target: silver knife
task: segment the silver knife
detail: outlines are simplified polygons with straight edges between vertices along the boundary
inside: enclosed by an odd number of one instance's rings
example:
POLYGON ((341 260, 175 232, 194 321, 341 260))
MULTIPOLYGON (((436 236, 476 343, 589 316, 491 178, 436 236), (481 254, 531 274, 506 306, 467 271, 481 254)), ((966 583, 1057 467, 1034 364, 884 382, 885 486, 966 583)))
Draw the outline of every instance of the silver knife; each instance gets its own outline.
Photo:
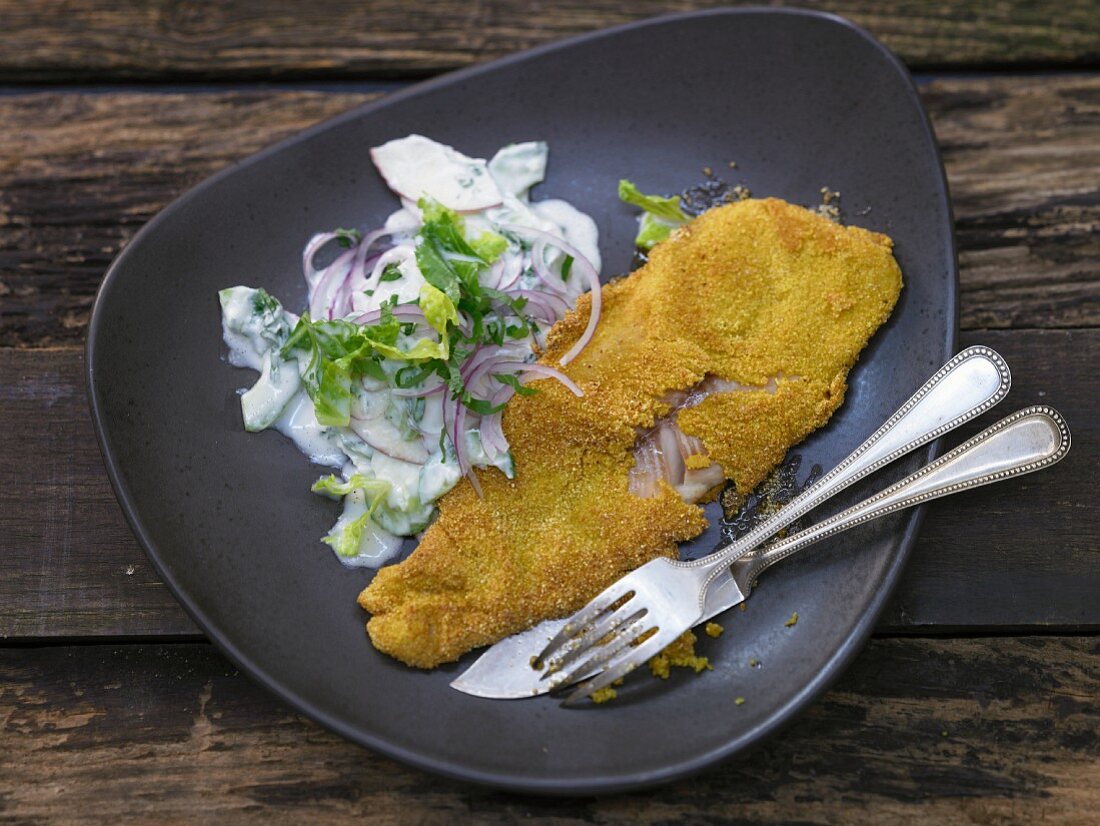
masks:
MULTIPOLYGON (((558 632, 565 623, 566 619, 546 621, 526 631, 507 638, 495 644, 461 675, 450 684, 452 688, 477 697, 496 699, 518 699, 547 693, 550 681, 541 679, 542 671, 531 667, 530 662, 558 632)), ((708 589, 705 601, 705 614, 701 623, 742 602, 746 598, 727 569, 708 589)))

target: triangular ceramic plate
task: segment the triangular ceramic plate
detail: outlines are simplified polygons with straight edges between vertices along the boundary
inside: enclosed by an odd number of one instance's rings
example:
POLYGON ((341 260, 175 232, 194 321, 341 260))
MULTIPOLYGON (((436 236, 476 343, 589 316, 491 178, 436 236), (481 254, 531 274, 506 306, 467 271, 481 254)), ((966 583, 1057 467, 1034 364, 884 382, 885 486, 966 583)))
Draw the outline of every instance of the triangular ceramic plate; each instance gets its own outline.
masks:
MULTIPOLYGON (((638 676, 615 703, 568 711, 549 698, 508 702, 474 699, 447 686, 474 657, 428 674, 411 669, 371 649, 354 599, 371 574, 342 568, 318 539, 336 518, 337 506, 307 492, 319 473, 279 434, 243 432, 236 390, 252 380, 223 361, 217 290, 240 283, 265 287, 295 310, 305 303, 299 253, 311 233, 336 226, 376 226, 397 204, 370 164, 368 148, 415 131, 481 157, 512 141, 543 139, 552 147, 549 175, 534 197, 564 197, 598 220, 606 274, 623 273, 631 261, 634 212, 616 199, 616 182, 628 176, 648 191, 675 192, 702 179, 704 167, 759 194, 817 205, 823 185, 841 192, 845 220, 892 235, 906 284, 897 310, 852 371, 848 401, 826 429, 798 448, 804 464, 830 467, 867 436, 955 351, 957 286, 951 212, 937 146, 913 85, 900 63, 866 33, 837 17, 785 10, 721 10, 639 23, 566 41, 408 88, 313 128, 218 174, 175 202, 144 228, 111 267, 98 296, 89 334, 87 366, 93 414, 113 483, 125 513, 163 579, 211 639, 244 670, 300 711, 356 742, 428 770, 514 790, 579 793, 635 788, 682 776, 760 742, 811 702, 863 645, 900 571, 920 520, 918 512, 897 516, 848 534, 772 572, 720 639, 704 641, 715 670, 663 681, 638 676), (783 627, 793 610, 802 618, 794 628, 783 627)), ((897 472, 916 467, 914 455, 897 472)))

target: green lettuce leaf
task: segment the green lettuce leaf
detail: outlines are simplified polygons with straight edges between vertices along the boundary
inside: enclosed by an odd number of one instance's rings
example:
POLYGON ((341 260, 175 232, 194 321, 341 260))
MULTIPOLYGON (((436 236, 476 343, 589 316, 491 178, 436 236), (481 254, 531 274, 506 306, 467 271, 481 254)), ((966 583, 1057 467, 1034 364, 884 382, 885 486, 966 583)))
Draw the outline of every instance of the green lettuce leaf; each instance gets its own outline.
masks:
POLYGON ((367 493, 372 502, 371 508, 375 507, 378 501, 389 492, 391 485, 388 481, 371 478, 359 473, 355 473, 346 481, 333 474, 318 479, 311 488, 311 492, 327 496, 334 499, 338 499, 358 489, 367 493))
POLYGON ((645 212, 641 217, 638 232, 635 239, 635 246, 647 250, 668 239, 675 226, 664 222, 645 212))
POLYGON ((464 222, 458 214, 429 199, 422 199, 417 203, 423 214, 423 224, 417 235, 417 243, 415 253, 418 266, 426 281, 445 293, 458 306, 462 297, 462 287, 476 296, 479 292, 478 272, 489 264, 467 240, 464 231, 464 222))
POLYGON ((319 424, 330 426, 347 426, 350 422, 353 380, 364 375, 385 379, 381 364, 383 358, 416 362, 437 359, 447 360, 450 353, 450 341, 446 331, 448 321, 457 322, 457 310, 445 293, 428 284, 421 291, 422 309, 431 326, 441 333, 439 342, 424 337, 407 350, 397 346, 401 326, 389 306, 383 306, 379 321, 367 327, 343 320, 312 321, 307 314, 303 315, 282 349, 283 358, 307 356, 302 376, 304 387, 313 402, 319 424))
MULTIPOLYGON (((321 478, 310 488, 314 492, 334 498, 345 496, 361 497, 364 510, 360 515, 348 521, 341 518, 330 534, 322 538, 339 556, 352 557, 358 554, 363 534, 373 513, 388 493, 391 487, 389 482, 382 480, 369 478, 361 474, 354 474, 346 482, 333 475, 321 478)), ((349 512, 349 504, 345 503, 345 513, 349 512)), ((351 507, 358 506, 360 502, 354 502, 351 507)))
POLYGON ((632 182, 622 179, 619 183, 618 194, 621 200, 629 204, 639 207, 658 218, 671 223, 687 223, 690 219, 681 209, 679 196, 667 197, 643 194, 632 182))
POLYGON ((477 255, 488 264, 494 263, 508 247, 508 240, 502 236, 492 232, 486 231, 480 236, 470 242, 477 255))
POLYGON ((682 211, 679 197, 666 197, 644 194, 630 181, 624 179, 619 182, 618 194, 621 200, 644 210, 635 242, 636 246, 648 250, 668 238, 672 230, 689 222, 691 218, 682 211))
POLYGON ((455 305, 445 293, 430 284, 426 284, 421 287, 419 298, 419 306, 429 324, 445 338, 446 336, 448 322, 458 324, 458 317, 455 305))

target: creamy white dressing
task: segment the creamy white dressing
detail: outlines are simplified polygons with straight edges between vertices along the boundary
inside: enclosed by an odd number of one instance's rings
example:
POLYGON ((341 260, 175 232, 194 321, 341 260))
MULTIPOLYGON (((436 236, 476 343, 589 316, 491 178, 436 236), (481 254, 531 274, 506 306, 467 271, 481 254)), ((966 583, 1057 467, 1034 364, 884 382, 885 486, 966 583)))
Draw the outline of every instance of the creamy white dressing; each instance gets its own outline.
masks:
MULTIPOLYGON (((377 568, 392 560, 398 553, 403 542, 402 538, 383 529, 372 518, 367 518, 362 524, 362 531, 357 551, 354 555, 346 556, 337 553, 337 558, 346 566, 351 568, 360 567, 377 568)), ((343 512, 333 527, 332 534, 337 535, 349 529, 367 514, 369 506, 363 490, 354 490, 344 497, 343 512)))
MULTIPOLYGON (((393 558, 402 537, 422 531, 433 517, 437 500, 458 482, 462 474, 453 446, 444 431, 444 392, 436 391, 417 399, 395 393, 389 383, 367 378, 354 393, 348 427, 322 426, 302 380, 308 366, 279 354, 298 319, 261 291, 239 286, 222 292, 223 334, 232 364, 261 371, 255 386, 242 394, 242 412, 249 431, 272 427, 292 440, 315 463, 340 469, 346 481, 356 474, 390 484, 365 524, 356 554, 338 556, 345 565, 377 567, 393 558)), ((596 222, 564 200, 530 201, 530 189, 544 179, 549 151, 543 141, 506 145, 489 161, 470 157, 422 136, 412 135, 370 150, 381 176, 401 198, 401 207, 387 218, 384 227, 388 248, 372 261, 337 315, 353 319, 394 302, 399 306, 416 303, 426 281, 418 266, 415 250, 423 215, 416 202, 423 197, 462 213, 467 239, 487 233, 508 240, 508 247, 492 269, 478 272, 484 286, 498 287, 507 278, 514 289, 545 290, 531 262, 532 242, 516 232, 525 228, 560 238, 600 269, 596 222)), ((510 451, 484 447, 479 430, 467 428, 462 437, 465 458, 473 467, 496 468, 511 478, 514 470, 510 451)), ((307 247, 305 266, 311 296, 319 289, 327 301, 340 292, 342 273, 313 269, 312 257, 336 235, 315 236, 307 247)), ((367 498, 360 488, 344 496, 345 509, 327 541, 354 529, 368 510, 367 498)), ((531 335, 508 341, 500 351, 518 363, 534 359, 531 335)), ((570 305, 587 285, 580 277, 566 281, 562 297, 570 305)), ((560 270, 566 253, 546 245, 544 263, 554 271, 560 270)), ((408 350, 422 334, 402 333, 397 347, 408 350)), ((390 380, 404 362, 384 360, 390 380)))
POLYGON ((443 452, 436 450, 425 464, 418 480, 418 495, 421 502, 426 503, 432 503, 456 485, 461 476, 461 472, 453 457, 448 458, 443 452))
POLYGON ((241 404, 245 429, 251 432, 258 432, 272 425, 279 417, 289 402, 299 391, 301 384, 299 369, 297 363, 284 361, 271 349, 264 354, 260 378, 252 388, 241 395, 241 404))
POLYGON ((419 505, 418 490, 422 464, 408 462, 393 458, 378 451, 372 456, 371 465, 375 478, 384 479, 390 482, 392 486, 385 502, 389 508, 403 511, 419 505))
POLYGON ((338 434, 335 428, 323 426, 318 422, 314 406, 303 388, 289 402, 272 426, 276 430, 292 440, 300 450, 315 464, 332 467, 342 467, 345 461, 346 455, 342 448, 338 434))

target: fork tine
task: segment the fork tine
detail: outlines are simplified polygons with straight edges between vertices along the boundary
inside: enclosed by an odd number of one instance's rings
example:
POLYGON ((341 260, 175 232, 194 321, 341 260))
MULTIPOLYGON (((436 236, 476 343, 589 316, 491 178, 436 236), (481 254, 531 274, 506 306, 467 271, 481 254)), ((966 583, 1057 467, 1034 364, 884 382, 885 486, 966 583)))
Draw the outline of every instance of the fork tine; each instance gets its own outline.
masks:
POLYGON ((663 639, 659 632, 637 646, 626 650, 623 656, 610 663, 608 667, 580 683, 561 704, 566 707, 573 707, 596 691, 617 681, 660 652, 670 641, 663 639))
POLYGON ((551 679, 551 691, 556 691, 584 677, 594 671, 601 671, 610 660, 634 642, 642 635, 653 628, 642 617, 627 625, 622 626, 617 630, 612 632, 612 638, 587 659, 568 672, 557 672, 551 679))
POLYGON ((547 667, 541 679, 545 679, 566 669, 566 667, 591 653, 598 643, 615 630, 643 617, 648 613, 648 608, 637 608, 636 600, 631 599, 614 611, 601 617, 580 635, 569 640, 545 663, 547 667))
POLYGON ((534 664, 543 663, 552 658, 559 648, 587 627, 614 604, 625 597, 633 598, 634 592, 624 578, 612 584, 594 598, 571 617, 535 658, 534 664))

